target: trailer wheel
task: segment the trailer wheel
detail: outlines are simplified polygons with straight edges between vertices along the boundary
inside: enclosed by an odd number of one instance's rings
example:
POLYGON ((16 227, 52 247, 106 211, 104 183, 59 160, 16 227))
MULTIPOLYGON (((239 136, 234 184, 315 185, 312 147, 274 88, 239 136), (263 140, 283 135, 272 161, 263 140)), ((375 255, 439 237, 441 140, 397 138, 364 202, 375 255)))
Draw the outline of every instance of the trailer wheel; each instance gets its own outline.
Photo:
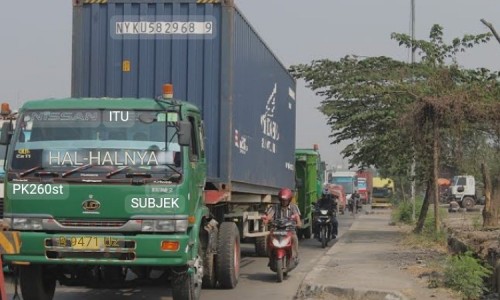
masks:
POLYGON ((199 253, 195 260, 194 267, 193 265, 194 272, 191 273, 186 271, 174 275, 172 287, 172 296, 173 300, 199 300, 201 292, 203 273, 203 260, 202 256, 201 245, 198 253, 199 253))
POLYGON ((235 288, 238 282, 240 263, 240 238, 237 226, 232 222, 224 222, 220 225, 219 234, 217 247, 218 253, 216 257, 216 276, 221 288, 228 289, 235 288))
POLYGON ((261 237, 256 237, 255 240, 255 250, 258 257, 267 257, 268 255, 267 250, 267 236, 263 236, 261 237))
POLYGON ((468 196, 466 197, 464 197, 462 201, 462 206, 463 208, 470 209, 474 207, 475 206, 475 202, 473 198, 468 196))
POLYGON ((49 272, 48 272, 46 267, 41 265, 32 265, 20 267, 20 276, 21 292, 24 300, 52 300, 55 292, 56 284, 56 280, 54 276, 49 272))

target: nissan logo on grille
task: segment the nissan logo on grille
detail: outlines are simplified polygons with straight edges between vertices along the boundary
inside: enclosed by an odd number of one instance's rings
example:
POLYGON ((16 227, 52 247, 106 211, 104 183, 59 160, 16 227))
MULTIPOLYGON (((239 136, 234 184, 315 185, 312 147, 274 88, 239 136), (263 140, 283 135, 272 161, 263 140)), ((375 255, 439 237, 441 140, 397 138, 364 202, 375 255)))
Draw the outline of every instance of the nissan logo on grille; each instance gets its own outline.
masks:
POLYGON ((100 207, 101 205, 99 201, 95 200, 92 200, 88 199, 90 200, 85 200, 82 204, 82 208, 86 211, 97 211, 100 207))

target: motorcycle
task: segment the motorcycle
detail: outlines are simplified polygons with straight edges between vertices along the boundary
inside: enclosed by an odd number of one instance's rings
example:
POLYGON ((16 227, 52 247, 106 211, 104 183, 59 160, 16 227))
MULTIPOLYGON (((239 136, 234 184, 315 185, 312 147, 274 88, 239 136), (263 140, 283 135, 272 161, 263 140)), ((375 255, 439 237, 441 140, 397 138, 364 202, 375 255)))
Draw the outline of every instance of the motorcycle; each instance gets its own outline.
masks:
MULTIPOLYGON (((332 235, 332 220, 333 216, 328 213, 328 210, 323 209, 319 209, 315 211, 316 234, 316 238, 321 242, 322 248, 325 248, 330 240, 332 235)), ((335 212, 332 213, 335 214, 335 212)))
POLYGON ((294 220, 284 218, 286 219, 277 219, 270 224, 270 233, 268 239, 268 247, 270 255, 270 262, 269 266, 272 271, 277 273, 277 281, 282 282, 289 272, 295 268, 297 264, 292 254, 293 240, 293 234, 296 229, 296 224, 294 220))

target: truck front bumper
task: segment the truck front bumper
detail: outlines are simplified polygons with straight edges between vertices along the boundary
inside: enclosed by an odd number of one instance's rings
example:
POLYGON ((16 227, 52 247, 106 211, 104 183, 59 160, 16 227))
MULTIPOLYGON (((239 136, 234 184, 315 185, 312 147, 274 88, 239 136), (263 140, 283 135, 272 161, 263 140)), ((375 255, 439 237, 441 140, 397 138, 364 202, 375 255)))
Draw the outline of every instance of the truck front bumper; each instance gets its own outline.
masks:
POLYGON ((192 244, 187 233, 181 234, 159 234, 113 235, 93 234, 79 234, 65 233, 51 234, 40 232, 20 232, 21 250, 19 254, 11 255, 4 255, 4 261, 17 264, 27 264, 31 263, 42 264, 73 264, 106 265, 180 266, 187 265, 191 256, 190 250, 192 244))

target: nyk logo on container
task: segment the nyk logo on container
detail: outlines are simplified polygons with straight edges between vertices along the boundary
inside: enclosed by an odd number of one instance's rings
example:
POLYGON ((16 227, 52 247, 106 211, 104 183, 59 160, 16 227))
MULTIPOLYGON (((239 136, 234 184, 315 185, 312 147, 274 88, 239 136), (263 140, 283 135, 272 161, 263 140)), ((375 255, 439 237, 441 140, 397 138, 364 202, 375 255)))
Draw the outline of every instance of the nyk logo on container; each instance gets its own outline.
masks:
POLYGON ((261 147, 269 151, 269 152, 276 153, 276 141, 278 141, 280 136, 279 131, 278 123, 274 120, 275 116, 276 105, 277 87, 276 82, 272 91, 266 103, 265 113, 261 115, 260 121, 262 129, 264 136, 261 141, 261 147))

